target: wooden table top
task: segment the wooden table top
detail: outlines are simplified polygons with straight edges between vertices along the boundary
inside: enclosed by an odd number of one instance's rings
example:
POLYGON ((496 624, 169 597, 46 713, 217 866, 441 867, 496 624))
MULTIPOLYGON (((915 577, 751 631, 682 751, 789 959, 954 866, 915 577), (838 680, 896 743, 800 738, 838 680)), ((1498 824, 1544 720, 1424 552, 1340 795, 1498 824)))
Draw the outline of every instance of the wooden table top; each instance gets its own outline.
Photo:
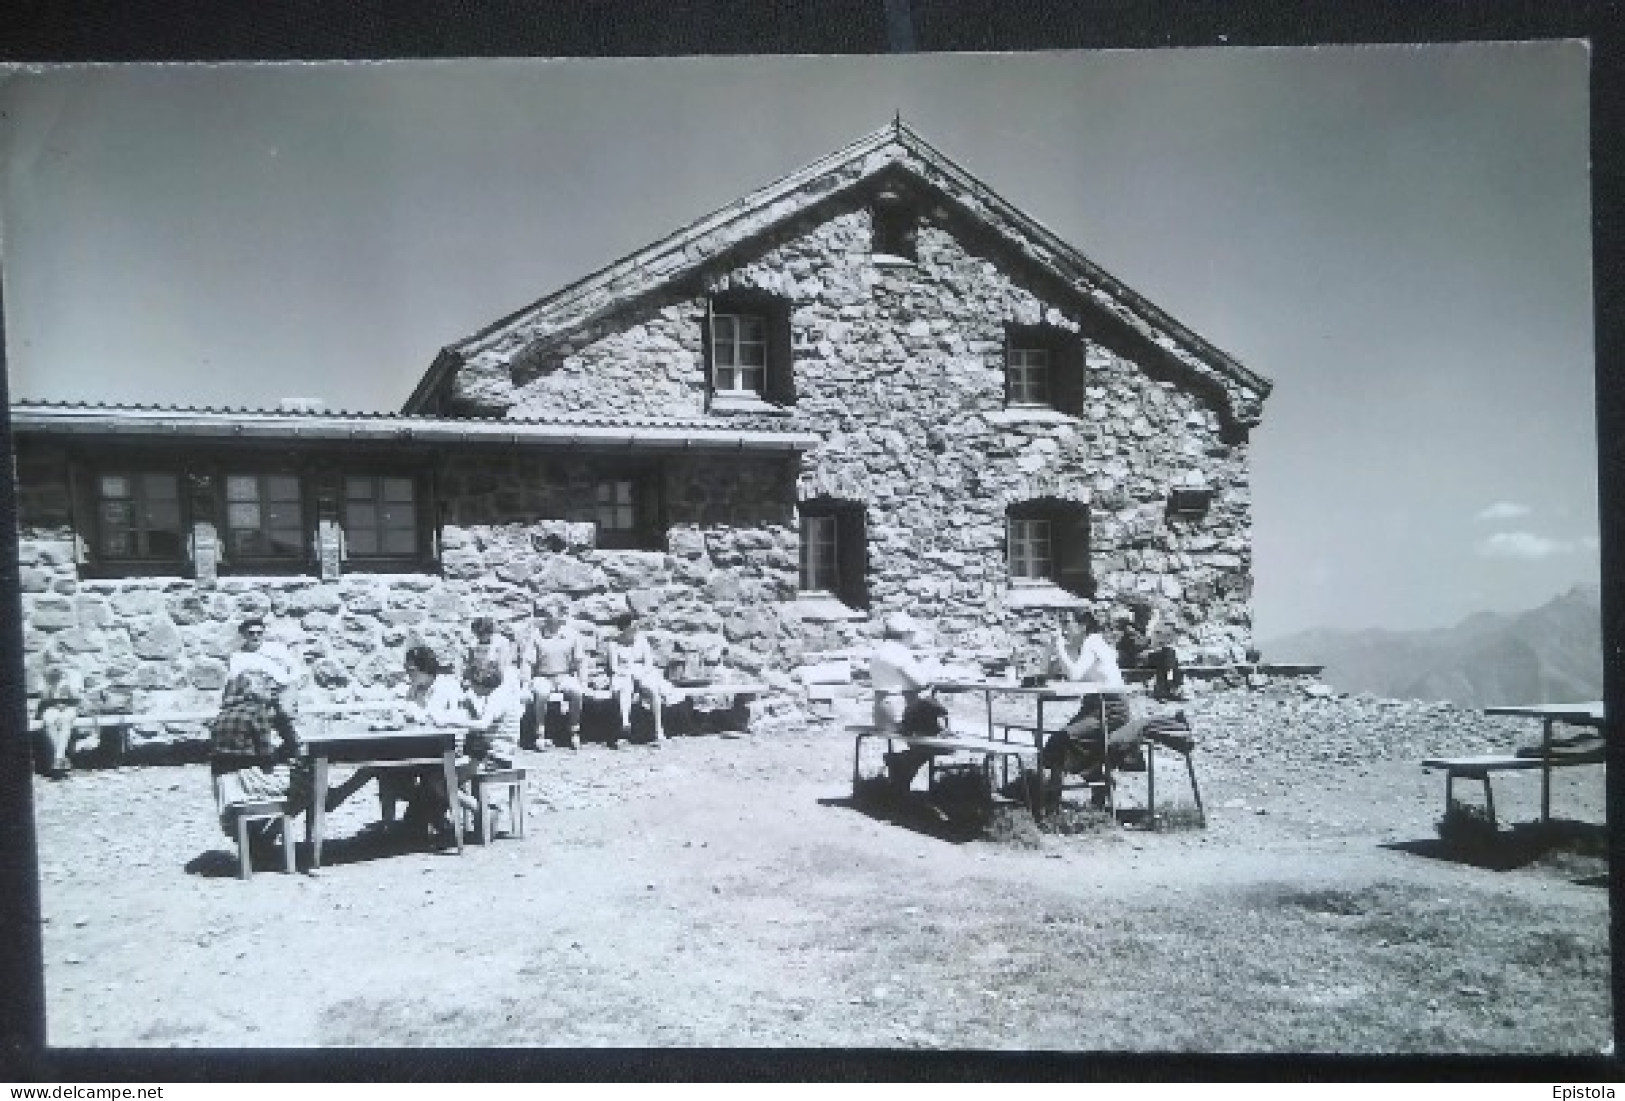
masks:
POLYGON ((1494 715, 1526 717, 1557 720, 1582 725, 1602 725, 1606 717, 1603 701, 1587 701, 1574 703, 1494 706, 1484 708, 1485 714, 1494 715))

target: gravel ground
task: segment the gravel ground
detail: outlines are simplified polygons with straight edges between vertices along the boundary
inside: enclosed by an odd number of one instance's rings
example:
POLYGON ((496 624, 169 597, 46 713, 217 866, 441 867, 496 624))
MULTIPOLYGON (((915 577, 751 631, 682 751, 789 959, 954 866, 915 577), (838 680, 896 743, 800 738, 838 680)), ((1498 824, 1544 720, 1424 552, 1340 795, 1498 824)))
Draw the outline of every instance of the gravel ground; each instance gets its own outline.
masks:
MULTIPOLYGON (((1444 780, 1419 768, 1423 755, 1508 750, 1539 736, 1538 723, 1485 718, 1450 706, 1280 693, 1213 693, 1182 704, 1196 724, 1208 829, 1152 833, 1119 829, 1044 838, 1037 847, 941 838, 926 825, 851 804, 851 742, 835 727, 685 738, 659 747, 531 752, 528 836, 455 853, 426 851, 378 827, 368 792, 333 813, 322 874, 283 876, 269 860, 248 884, 235 879, 235 857, 213 819, 206 768, 195 765, 88 771, 36 790, 49 1043, 67 1046, 756 1046, 1082 1050, 1596 1052, 1610 1037, 1606 867, 1588 851, 1547 851, 1502 871, 1472 864, 1436 841, 1444 780)), ((1596 834, 1604 817, 1601 768, 1557 772, 1553 812, 1596 834)), ((1521 774, 1497 780, 1497 806, 1506 824, 1538 816, 1538 779, 1521 774)), ((1189 801, 1182 770, 1166 757, 1158 798, 1189 801)), ((1127 775, 1121 801, 1142 798, 1141 778, 1127 775)))

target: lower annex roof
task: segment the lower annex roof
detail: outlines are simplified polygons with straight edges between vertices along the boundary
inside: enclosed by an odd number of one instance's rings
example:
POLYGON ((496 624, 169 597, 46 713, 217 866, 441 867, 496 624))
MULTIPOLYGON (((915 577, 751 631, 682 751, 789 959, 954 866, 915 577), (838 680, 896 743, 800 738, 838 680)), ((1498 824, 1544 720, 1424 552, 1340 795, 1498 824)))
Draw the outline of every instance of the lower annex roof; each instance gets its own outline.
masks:
POLYGON ((545 419, 448 418, 394 414, 28 401, 19 401, 10 406, 11 430, 18 435, 196 438, 220 440, 261 440, 449 444, 492 444, 674 450, 806 451, 822 441, 813 431, 729 424, 718 420, 562 413, 545 419))

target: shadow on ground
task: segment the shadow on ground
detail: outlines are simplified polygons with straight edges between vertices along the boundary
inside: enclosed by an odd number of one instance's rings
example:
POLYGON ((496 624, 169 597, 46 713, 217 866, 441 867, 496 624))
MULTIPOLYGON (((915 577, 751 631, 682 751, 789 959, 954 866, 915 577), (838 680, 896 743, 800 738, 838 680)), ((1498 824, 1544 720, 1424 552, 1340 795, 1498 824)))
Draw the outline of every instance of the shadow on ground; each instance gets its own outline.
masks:
MULTIPOLYGON (((330 867, 361 863, 419 853, 456 853, 453 842, 438 843, 400 822, 386 823, 371 823, 354 835, 324 839, 322 849, 322 867, 330 867)), ((184 867, 185 873, 206 878, 235 878, 238 874, 238 859, 234 844, 224 841, 225 847, 207 850, 188 861, 184 867)), ((253 871, 283 871, 283 858, 279 840, 255 840, 251 846, 253 871)), ((311 867, 310 843, 300 840, 296 845, 296 867, 302 871, 311 867)), ((465 831, 464 846, 478 843, 471 831, 465 831)))
POLYGON ((1573 877, 1576 884, 1607 887, 1608 833, 1602 824, 1561 819, 1517 823, 1504 830, 1485 820, 1466 818, 1440 820, 1438 837, 1390 843, 1382 847, 1430 859, 1453 862, 1501 872, 1537 866, 1573 877))

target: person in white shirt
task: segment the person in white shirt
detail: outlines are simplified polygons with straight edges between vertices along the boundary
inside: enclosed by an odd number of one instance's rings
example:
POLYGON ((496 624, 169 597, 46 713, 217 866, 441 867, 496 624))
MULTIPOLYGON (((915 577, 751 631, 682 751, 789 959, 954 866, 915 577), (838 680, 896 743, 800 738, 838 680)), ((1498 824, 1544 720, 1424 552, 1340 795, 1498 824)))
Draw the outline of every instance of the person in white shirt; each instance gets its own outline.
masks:
MULTIPOLYGON (((618 700, 621 720, 620 737, 629 737, 631 714, 634 694, 644 702, 652 714, 656 746, 665 740, 662 711, 665 702, 673 691, 656 667, 647 638, 637 628, 635 616, 624 614, 616 620, 617 633, 610 638, 607 645, 607 662, 612 692, 618 700)), ((611 748, 618 748, 618 739, 610 743, 611 748)))
MULTIPOLYGON (((934 698, 926 694, 933 682, 941 678, 941 669, 915 652, 919 630, 915 621, 904 613, 894 613, 884 622, 884 638, 871 650, 870 665, 871 686, 874 692, 873 721, 878 732, 918 735, 928 735, 948 732, 947 710, 934 698)), ((935 755, 935 751, 912 748, 890 753, 886 756, 887 776, 896 794, 907 793, 919 769, 935 755)))
POLYGON ((282 689, 296 689, 303 681, 305 672, 301 663, 282 643, 267 640, 265 621, 256 616, 243 620, 238 628, 241 639, 241 648, 230 656, 226 678, 227 684, 240 673, 252 671, 264 672, 282 689))
MULTIPOLYGON (((1065 773, 1090 775, 1103 770, 1103 755, 1111 733, 1128 725, 1130 716, 1126 685, 1118 665, 1116 650, 1105 640, 1099 621, 1093 612, 1084 610, 1069 619, 1064 611, 1053 636, 1054 660, 1067 681, 1096 686, 1100 689, 1081 697, 1079 710, 1063 729, 1051 736, 1043 748, 1043 762, 1048 772, 1048 796, 1058 802, 1065 773)), ((1093 793, 1096 803, 1104 803, 1105 790, 1096 788, 1093 793)))

